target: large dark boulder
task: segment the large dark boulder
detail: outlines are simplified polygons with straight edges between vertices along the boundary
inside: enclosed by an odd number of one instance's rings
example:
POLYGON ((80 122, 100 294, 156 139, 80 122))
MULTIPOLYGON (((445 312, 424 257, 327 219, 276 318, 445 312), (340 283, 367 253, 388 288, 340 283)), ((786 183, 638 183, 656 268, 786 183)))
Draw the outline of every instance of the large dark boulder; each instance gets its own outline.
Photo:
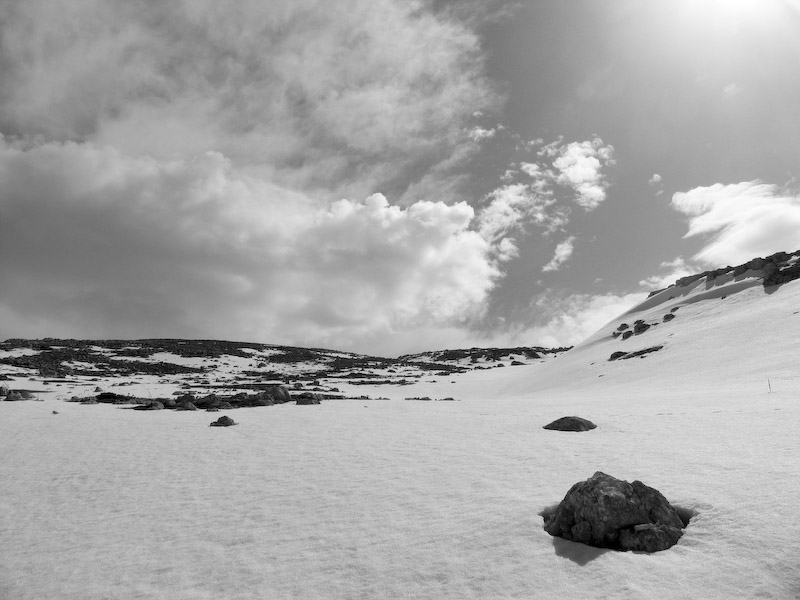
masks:
POLYGON ((224 427, 231 426, 236 424, 230 417, 226 416, 221 416, 217 421, 210 423, 210 427, 224 427))
POLYGON ((545 429, 563 431, 574 431, 579 432, 591 430, 596 428, 595 424, 588 420, 577 416, 565 416, 554 421, 543 427, 545 429))
POLYGON ((597 547, 628 551, 656 552, 667 549, 674 545, 682 535, 684 525, 676 510, 661 493, 637 480, 629 483, 598 471, 590 479, 574 484, 553 513, 545 515, 544 529, 551 535, 597 547))

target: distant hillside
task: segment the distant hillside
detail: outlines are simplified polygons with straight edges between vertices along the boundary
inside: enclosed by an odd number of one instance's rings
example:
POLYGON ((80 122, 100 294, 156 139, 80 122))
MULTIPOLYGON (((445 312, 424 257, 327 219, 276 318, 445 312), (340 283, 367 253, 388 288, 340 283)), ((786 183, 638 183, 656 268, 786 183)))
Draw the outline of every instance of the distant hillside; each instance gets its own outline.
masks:
POLYGON ((92 381, 143 392, 142 387, 158 388, 162 394, 165 386, 178 390, 202 392, 211 390, 240 391, 257 388, 268 382, 292 383, 294 388, 334 394, 353 386, 411 385, 424 378, 453 376, 471 371, 540 363, 563 352, 564 348, 524 347, 505 349, 496 348, 460 350, 445 350, 391 358, 376 357, 332 350, 216 340, 148 339, 134 340, 85 340, 44 338, 40 340, 10 339, 0 343, 0 379, 23 378, 61 387, 89 386, 92 381))

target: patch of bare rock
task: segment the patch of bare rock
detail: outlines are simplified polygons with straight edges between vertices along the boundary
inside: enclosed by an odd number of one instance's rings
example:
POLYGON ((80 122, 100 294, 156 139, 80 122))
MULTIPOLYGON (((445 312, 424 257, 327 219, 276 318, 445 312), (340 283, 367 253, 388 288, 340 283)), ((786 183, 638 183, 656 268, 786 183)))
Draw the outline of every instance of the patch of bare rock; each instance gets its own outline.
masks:
POLYGON ((544 530, 553 536, 598 547, 625 551, 656 552, 665 550, 673 546, 682 536, 685 525, 678 512, 659 491, 638 481, 630 483, 598 471, 591 478, 574 484, 559 505, 553 510, 543 512, 544 530))

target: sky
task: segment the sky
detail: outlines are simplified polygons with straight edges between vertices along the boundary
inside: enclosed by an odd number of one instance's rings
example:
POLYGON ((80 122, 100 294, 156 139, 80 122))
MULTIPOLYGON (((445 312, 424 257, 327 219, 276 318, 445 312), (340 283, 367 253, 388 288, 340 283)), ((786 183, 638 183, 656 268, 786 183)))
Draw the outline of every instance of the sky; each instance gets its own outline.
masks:
POLYGON ((6 0, 0 11, 0 338, 207 338, 331 348, 384 356, 461 346, 573 345, 647 295, 681 276, 800 247, 800 0, 526 0, 521 1, 267 0, 224 3, 201 0, 6 0))

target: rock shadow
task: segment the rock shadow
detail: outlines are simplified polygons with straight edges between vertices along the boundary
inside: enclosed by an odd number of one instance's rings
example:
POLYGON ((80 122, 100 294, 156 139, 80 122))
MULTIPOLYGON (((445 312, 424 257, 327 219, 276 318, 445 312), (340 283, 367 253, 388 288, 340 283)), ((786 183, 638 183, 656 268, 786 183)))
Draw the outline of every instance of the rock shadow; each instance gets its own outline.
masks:
POLYGON ((557 556, 568 559, 580 566, 584 566, 611 550, 606 548, 600 548, 577 542, 570 541, 559 537, 552 537, 552 543, 557 556))
MULTIPOLYGON (((585 565, 611 550, 606 548, 600 548, 581 543, 568 540, 559 537, 551 536, 554 550, 557 556, 568 559, 581 566, 585 565)), ((551 517, 558 507, 558 504, 554 504, 542 510, 539 514, 545 522, 551 517)))
POLYGON ((691 508, 683 507, 675 504, 671 504, 678 514, 679 517, 682 522, 685 529, 689 524, 691 519, 698 515, 699 511, 691 508))

